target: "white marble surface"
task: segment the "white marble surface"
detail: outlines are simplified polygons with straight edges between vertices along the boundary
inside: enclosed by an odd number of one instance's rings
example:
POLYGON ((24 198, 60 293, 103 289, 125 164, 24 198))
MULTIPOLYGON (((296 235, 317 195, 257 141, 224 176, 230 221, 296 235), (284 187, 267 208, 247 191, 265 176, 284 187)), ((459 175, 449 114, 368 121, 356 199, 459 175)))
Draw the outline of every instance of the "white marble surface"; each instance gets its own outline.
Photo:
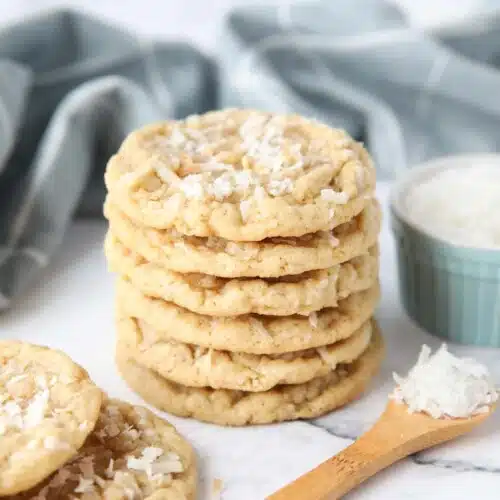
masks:
MULTIPOLYGON (((228 429, 168 416, 194 445, 199 456, 202 481, 200 500, 210 499, 209 490, 214 477, 222 479, 225 486, 222 500, 259 500, 344 447, 376 418, 384 406, 387 393, 393 387, 390 375, 393 370, 405 371, 413 362, 423 341, 436 346, 439 342, 416 328, 407 320, 398 303, 393 245, 386 218, 381 243, 382 256, 381 275, 383 298, 377 315, 388 342, 388 354, 382 372, 373 383, 368 394, 360 401, 331 415, 312 422, 300 422, 241 429, 228 429)), ((134 402, 139 402, 118 377, 113 362, 114 335, 113 328, 113 277, 107 272, 101 247, 105 229, 104 222, 77 222, 67 235, 61 252, 40 281, 18 305, 0 318, 0 338, 12 337, 61 348, 88 369, 94 380, 112 395, 134 402)), ((500 413, 468 437, 405 460, 367 483, 349 496, 354 500, 379 500, 404 499, 448 500, 476 498, 483 500, 494 500, 500 498, 500 413)), ((488 363, 500 384, 500 350, 461 348, 457 350, 476 356, 488 363)), ((382 200, 386 200, 387 186, 381 185, 378 193, 382 200)))

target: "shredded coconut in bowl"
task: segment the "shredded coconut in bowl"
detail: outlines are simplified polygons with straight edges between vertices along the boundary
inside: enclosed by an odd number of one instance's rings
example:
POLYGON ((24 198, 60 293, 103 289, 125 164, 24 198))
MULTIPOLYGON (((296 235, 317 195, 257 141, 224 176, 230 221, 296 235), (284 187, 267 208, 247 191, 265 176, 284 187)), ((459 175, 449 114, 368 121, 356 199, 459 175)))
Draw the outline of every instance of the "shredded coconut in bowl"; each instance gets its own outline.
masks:
POLYGON ((498 207, 498 200, 500 200, 500 164, 480 164, 467 167, 451 168, 439 172, 410 189, 405 198, 405 205, 408 215, 413 222, 423 227, 436 237, 457 245, 477 248, 492 249, 500 249, 500 221, 498 207))
POLYGON ((468 418, 474 415, 488 412, 491 405, 498 400, 498 392, 490 375, 487 368, 471 358, 458 358, 448 351, 447 347, 444 343, 433 355, 428 345, 423 346, 416 364, 404 378, 394 373, 394 379, 398 386, 389 397, 400 403, 407 403, 409 413, 420 412, 426 413, 435 418, 468 418))

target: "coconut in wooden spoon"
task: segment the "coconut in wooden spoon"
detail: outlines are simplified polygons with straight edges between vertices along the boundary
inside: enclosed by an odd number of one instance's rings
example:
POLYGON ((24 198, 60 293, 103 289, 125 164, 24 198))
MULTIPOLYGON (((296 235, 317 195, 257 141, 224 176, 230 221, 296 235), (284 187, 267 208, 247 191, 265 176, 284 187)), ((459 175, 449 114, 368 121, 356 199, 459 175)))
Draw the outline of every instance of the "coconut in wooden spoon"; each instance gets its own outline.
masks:
POLYGON ((333 500, 341 497, 368 478, 397 461, 411 454, 447 441, 466 433, 485 420, 492 412, 498 397, 498 393, 486 367, 472 359, 454 357, 444 345, 433 355, 428 347, 424 345, 416 364, 405 377, 394 375, 397 385, 384 412, 372 428, 344 450, 270 496, 267 500, 333 500))

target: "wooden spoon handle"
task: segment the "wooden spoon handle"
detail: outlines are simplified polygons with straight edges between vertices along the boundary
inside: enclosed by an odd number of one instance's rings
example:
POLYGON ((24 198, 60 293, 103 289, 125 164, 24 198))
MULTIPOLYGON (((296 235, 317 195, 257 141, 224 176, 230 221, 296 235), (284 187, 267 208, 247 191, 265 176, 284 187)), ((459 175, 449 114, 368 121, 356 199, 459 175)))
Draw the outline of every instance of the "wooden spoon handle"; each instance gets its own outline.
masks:
POLYGON ((267 500, 332 500, 340 498, 356 486, 383 468, 389 465, 391 461, 381 461, 379 456, 376 460, 369 457, 366 452, 365 444, 357 441, 336 455, 327 460, 309 472, 270 496, 267 500))
POLYGON ((422 413, 409 414, 407 406, 390 402, 382 415, 372 428, 351 445, 335 456, 324 462, 312 470, 270 496, 266 500, 334 500, 340 498, 366 479, 395 462, 411 454, 452 439, 469 431, 489 416, 493 410, 467 419, 435 419, 422 413))
POLYGON ((394 423, 389 419, 381 418, 369 431, 364 434, 355 442, 335 456, 327 460, 312 470, 270 496, 266 500, 334 500, 340 498, 362 482, 400 459, 423 448, 425 444, 416 439, 421 432, 418 428, 405 429, 403 433, 394 428, 394 423))

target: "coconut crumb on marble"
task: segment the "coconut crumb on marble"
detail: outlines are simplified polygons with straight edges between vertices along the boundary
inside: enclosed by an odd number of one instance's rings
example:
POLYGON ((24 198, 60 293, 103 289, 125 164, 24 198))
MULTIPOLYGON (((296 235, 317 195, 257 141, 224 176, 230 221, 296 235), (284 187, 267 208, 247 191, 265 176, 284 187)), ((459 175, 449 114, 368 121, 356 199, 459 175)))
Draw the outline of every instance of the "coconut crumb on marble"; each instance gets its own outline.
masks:
POLYGON ((222 500, 222 494, 224 487, 223 481, 221 479, 215 478, 214 478, 212 482, 211 496, 211 500, 222 500))

